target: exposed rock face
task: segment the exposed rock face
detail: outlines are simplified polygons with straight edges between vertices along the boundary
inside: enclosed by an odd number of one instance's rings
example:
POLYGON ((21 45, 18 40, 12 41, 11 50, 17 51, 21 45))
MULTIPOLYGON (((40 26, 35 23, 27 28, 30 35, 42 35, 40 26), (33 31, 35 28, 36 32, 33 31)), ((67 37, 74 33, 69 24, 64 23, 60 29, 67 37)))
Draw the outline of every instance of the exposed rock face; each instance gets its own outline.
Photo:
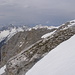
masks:
POLYGON ((33 29, 30 31, 19 32, 16 34, 11 38, 10 37, 10 41, 9 39, 8 42, 4 45, 3 46, 0 50, 1 56, 0 54, 1 60, 1 66, 5 64, 6 64, 7 61, 13 56, 19 53, 23 50, 36 42, 41 39, 41 36, 49 32, 51 32, 55 30, 56 30, 56 28, 50 29, 44 28, 40 28, 42 29, 35 29, 37 30, 33 29))
POLYGON ((64 41, 68 39, 75 34, 75 23, 71 22, 67 22, 67 23, 61 26, 50 36, 44 39, 42 39, 34 44, 28 48, 24 50, 20 53, 12 58, 8 61, 6 67, 7 65, 6 71, 6 75, 25 75, 26 72, 33 67, 33 65, 37 62, 49 52, 54 48, 64 41))
POLYGON ((26 28, 28 27, 20 27, 21 26, 18 27, 11 25, 8 26, 4 26, 1 28, 0 29, 0 62, 1 60, 1 49, 3 51, 5 48, 2 49, 2 46, 6 45, 7 41, 13 36, 17 33, 20 32, 24 31, 25 29, 26 28))

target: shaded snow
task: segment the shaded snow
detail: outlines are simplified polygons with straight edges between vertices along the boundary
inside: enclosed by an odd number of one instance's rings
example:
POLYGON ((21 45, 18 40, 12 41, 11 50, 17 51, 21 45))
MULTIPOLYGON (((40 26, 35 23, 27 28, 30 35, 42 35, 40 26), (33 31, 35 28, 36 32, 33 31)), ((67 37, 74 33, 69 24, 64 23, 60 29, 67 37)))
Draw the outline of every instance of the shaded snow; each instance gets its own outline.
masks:
POLYGON ((1 41, 6 37, 9 35, 9 30, 5 30, 1 32, 0 33, 0 41, 1 41))
POLYGON ((6 65, 1 68, 0 69, 0 75, 4 73, 6 68, 6 65))
POLYGON ((28 71, 26 75, 75 75, 75 35, 73 36, 68 40, 64 42, 59 45, 54 49, 50 52, 42 59, 37 63, 35 64, 33 68, 29 71, 28 71))
POLYGON ((55 31, 48 33, 42 36, 41 38, 46 38, 52 35, 55 31))
POLYGON ((0 32, 0 43, 3 39, 4 41, 4 38, 8 37, 8 39, 6 40, 8 40, 14 35, 18 32, 23 31, 25 31, 20 27, 16 28, 15 26, 14 28, 12 28, 9 30, 4 30, 0 32))

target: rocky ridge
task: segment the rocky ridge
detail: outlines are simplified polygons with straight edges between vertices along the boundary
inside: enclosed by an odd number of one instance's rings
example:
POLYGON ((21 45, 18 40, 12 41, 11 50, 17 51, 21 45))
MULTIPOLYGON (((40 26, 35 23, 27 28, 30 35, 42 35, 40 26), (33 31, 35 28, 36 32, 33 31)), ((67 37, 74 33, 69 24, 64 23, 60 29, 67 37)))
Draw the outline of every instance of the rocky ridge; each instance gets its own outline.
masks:
POLYGON ((53 31, 57 29, 56 27, 40 26, 36 25, 38 26, 36 26, 32 28, 28 28, 23 31, 18 32, 11 37, 1 48, 0 51, 0 56, 1 58, 0 57, 1 61, 0 67, 1 66, 5 65, 8 60, 15 55, 19 53, 23 50, 30 46, 31 45, 35 43, 42 38, 40 37, 45 34, 53 31))
POLYGON ((36 63, 48 53, 57 46, 64 41, 68 40, 69 38, 75 34, 75 21, 74 20, 69 22, 68 22, 62 25, 56 29, 54 33, 50 35, 50 36, 40 40, 26 49, 22 51, 22 52, 17 55, 13 57, 9 60, 8 61, 6 65, 6 75, 25 75, 27 71, 33 67, 35 63, 36 63))

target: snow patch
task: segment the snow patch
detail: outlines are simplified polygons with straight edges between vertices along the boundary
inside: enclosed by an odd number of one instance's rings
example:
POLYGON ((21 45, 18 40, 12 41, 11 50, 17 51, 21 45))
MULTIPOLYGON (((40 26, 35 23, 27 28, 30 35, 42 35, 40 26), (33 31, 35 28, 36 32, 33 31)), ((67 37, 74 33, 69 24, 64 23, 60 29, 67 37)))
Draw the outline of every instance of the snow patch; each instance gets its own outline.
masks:
POLYGON ((1 68, 0 69, 0 75, 4 73, 6 68, 6 65, 1 68))
POLYGON ((23 46, 24 42, 19 42, 21 43, 17 46, 22 47, 22 44, 23 46))
POLYGON ((19 47, 23 47, 22 46, 24 43, 25 42, 21 43, 20 43, 19 47))
POLYGON ((52 35, 55 31, 48 33, 42 36, 41 38, 46 38, 52 35))

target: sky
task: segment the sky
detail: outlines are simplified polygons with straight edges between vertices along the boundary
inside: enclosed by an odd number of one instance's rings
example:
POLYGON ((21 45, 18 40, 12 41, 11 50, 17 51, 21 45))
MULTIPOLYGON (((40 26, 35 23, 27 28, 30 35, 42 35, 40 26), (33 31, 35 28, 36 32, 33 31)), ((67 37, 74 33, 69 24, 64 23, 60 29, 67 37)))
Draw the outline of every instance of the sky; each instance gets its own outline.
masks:
POLYGON ((59 0, 0 0, 0 26, 3 25, 8 25, 12 24, 17 25, 26 25, 33 26, 39 24, 53 26, 53 25, 56 26, 61 24, 67 21, 72 20, 75 18, 75 0, 61 0, 63 1, 59 0))

